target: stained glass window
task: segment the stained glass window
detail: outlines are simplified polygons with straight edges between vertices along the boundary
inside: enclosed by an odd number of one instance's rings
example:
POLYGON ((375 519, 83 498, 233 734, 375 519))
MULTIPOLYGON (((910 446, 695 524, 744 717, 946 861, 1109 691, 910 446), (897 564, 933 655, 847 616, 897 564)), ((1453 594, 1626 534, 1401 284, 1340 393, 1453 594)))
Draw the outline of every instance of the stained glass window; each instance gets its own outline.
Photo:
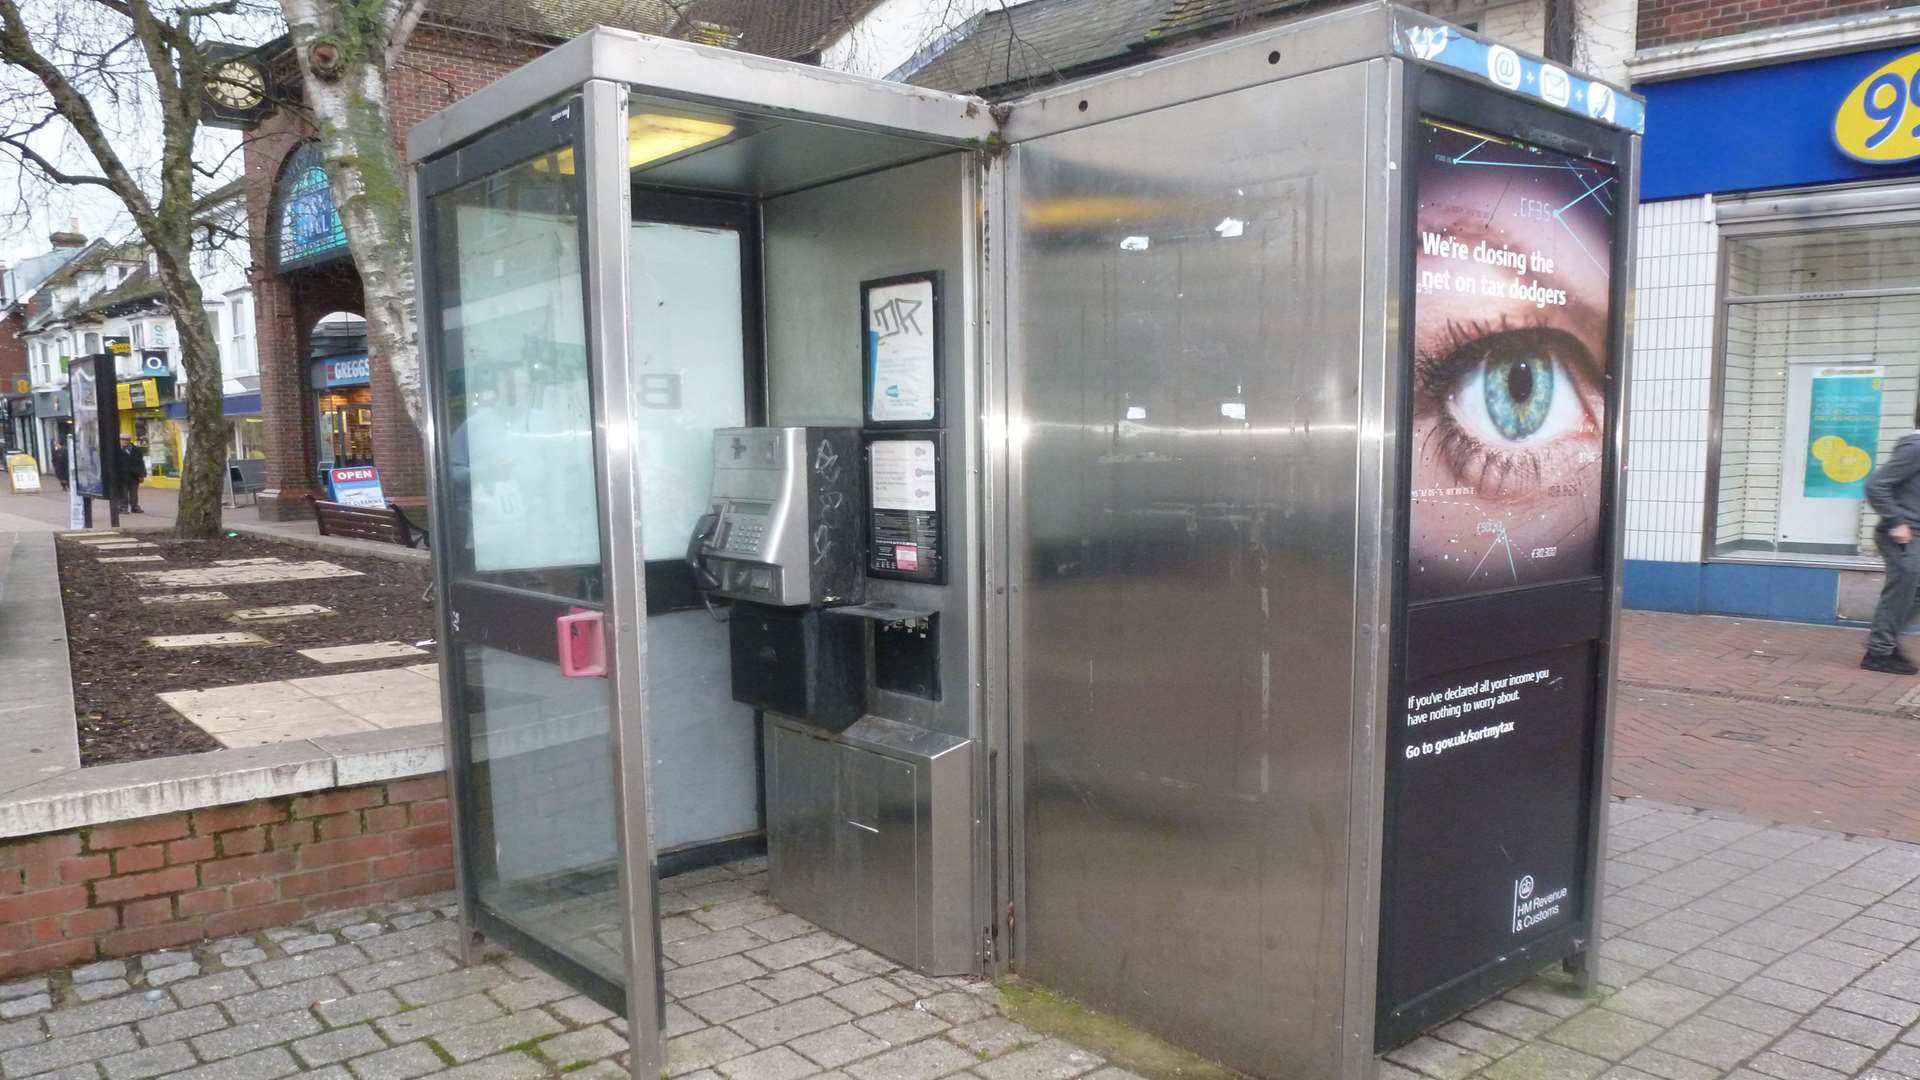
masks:
POLYGON ((276 185, 273 242, 276 268, 282 270, 346 255, 347 242, 343 226, 332 196, 321 150, 317 143, 307 142, 296 148, 283 163, 276 185))

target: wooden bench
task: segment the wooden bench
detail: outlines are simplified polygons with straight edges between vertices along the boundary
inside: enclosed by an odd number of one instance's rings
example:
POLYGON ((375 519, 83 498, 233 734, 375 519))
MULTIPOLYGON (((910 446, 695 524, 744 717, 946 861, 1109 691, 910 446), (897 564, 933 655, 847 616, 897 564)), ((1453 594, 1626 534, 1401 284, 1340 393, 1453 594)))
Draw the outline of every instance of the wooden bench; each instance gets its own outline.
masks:
POLYGON ((390 503, 384 507, 364 507, 310 498, 320 535, 347 537, 394 543, 410 548, 430 546, 428 530, 418 525, 409 517, 405 508, 397 503, 390 503))

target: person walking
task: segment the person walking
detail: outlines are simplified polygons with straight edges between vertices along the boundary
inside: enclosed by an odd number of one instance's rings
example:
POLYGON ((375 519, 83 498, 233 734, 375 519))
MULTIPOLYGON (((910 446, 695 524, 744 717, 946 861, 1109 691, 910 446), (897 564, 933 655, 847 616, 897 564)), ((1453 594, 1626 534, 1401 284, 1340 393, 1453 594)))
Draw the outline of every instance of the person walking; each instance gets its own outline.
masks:
POLYGON ((1904 675, 1920 674, 1920 668, 1899 649, 1900 636, 1912 620, 1916 604, 1916 589, 1920 587, 1920 543, 1916 543, 1915 530, 1920 527, 1920 430, 1904 435, 1870 476, 1866 488, 1868 503, 1881 516, 1873 536, 1886 567, 1883 588, 1874 615, 1866 652, 1859 666, 1865 670, 1904 675))
POLYGON ((140 483, 147 475, 144 451, 134 443, 130 434, 121 434, 115 460, 115 477, 119 493, 117 497, 121 510, 130 513, 144 513, 139 504, 140 483))
POLYGON ((53 471, 63 492, 69 491, 69 473, 68 448, 66 442, 56 437, 51 452, 51 463, 53 471))

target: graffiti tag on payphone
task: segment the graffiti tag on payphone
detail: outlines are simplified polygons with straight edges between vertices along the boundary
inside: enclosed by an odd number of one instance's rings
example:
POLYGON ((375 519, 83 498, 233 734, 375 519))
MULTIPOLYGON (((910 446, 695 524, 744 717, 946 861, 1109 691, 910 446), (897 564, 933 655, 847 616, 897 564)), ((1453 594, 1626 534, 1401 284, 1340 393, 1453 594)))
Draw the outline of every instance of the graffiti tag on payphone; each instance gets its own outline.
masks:
POLYGON ((818 523, 812 533, 811 538, 814 565, 826 564, 836 544, 833 527, 835 516, 832 512, 843 505, 845 494, 831 489, 830 485, 837 483, 841 474, 841 459, 831 440, 823 438, 819 443, 813 461, 813 470, 820 483, 818 523))

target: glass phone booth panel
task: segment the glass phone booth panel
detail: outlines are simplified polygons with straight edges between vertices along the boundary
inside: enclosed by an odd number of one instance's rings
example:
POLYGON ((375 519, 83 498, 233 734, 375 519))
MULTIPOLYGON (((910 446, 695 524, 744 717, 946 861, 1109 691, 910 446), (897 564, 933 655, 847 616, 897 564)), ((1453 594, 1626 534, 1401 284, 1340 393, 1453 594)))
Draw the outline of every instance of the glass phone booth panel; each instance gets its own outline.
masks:
POLYGON ((611 1009, 624 1013, 626 970, 615 785, 602 616, 605 578, 583 250, 583 182, 576 167, 583 108, 577 100, 542 109, 421 170, 423 262, 431 298, 424 313, 431 358, 440 526, 435 542, 445 590, 443 632, 463 881, 474 927, 560 974, 611 1009))

